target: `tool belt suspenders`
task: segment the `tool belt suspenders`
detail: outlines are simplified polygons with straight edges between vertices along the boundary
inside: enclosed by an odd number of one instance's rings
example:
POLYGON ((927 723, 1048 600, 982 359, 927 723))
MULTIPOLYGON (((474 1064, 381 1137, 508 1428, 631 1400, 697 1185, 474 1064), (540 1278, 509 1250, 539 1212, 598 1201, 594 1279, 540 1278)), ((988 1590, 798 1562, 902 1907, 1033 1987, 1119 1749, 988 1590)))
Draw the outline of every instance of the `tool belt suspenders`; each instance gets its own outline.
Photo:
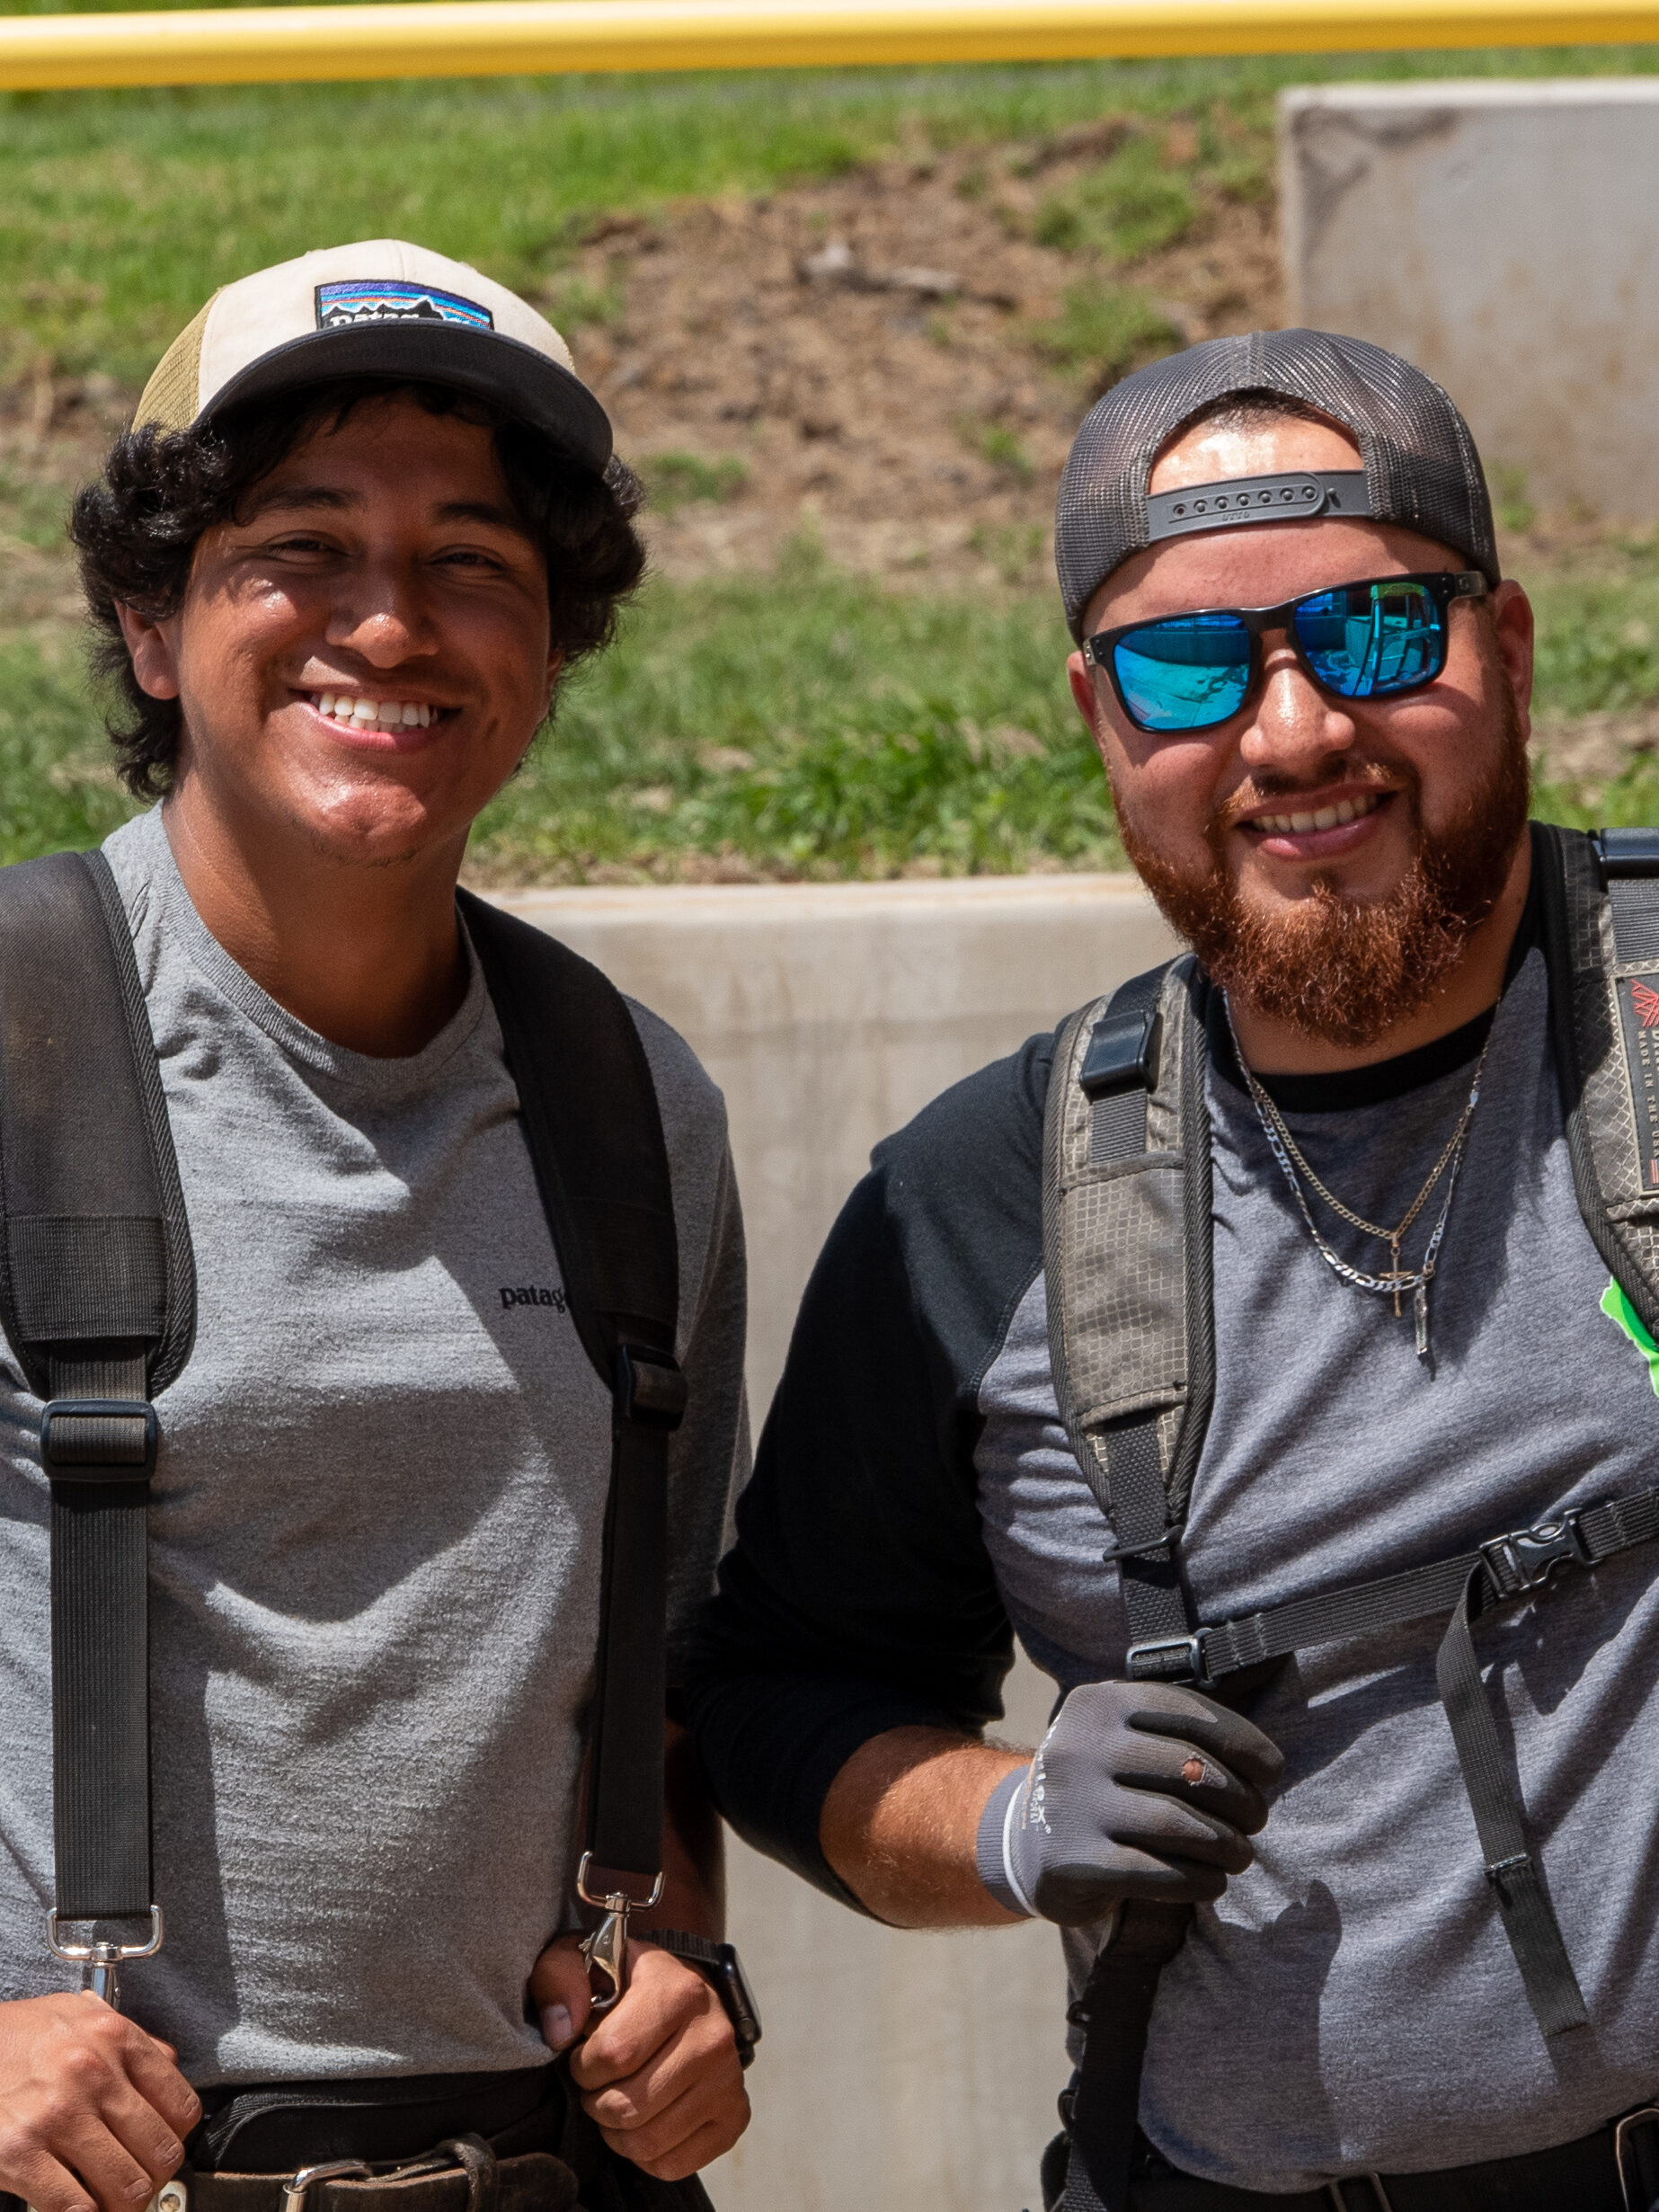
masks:
MULTIPOLYGON (((1485 1612, 1533 1593, 1558 1572, 1584 1568, 1659 1536, 1659 1488, 1606 1501, 1493 1537, 1472 1550, 1219 1624, 1196 1620, 1180 1567, 1179 1542, 1215 1392, 1210 1123, 1204 1095, 1207 982, 1190 955, 1137 979, 1072 1017, 1056 1053, 1045 1133, 1043 1216, 1051 1357, 1061 1416, 1078 1463, 1110 1523, 1130 1629, 1129 1679, 1188 1683, 1225 1699, 1229 1678, 1314 1645, 1418 1619, 1444 1619, 1436 1671, 1494 1898, 1540 2032, 1549 2039, 1586 2024, 1586 2010, 1507 1771, 1470 1630, 1485 1612)), ((1554 1048, 1578 1206, 1598 1251, 1649 1332, 1659 1337, 1659 831, 1581 833, 1533 824, 1554 1048)), ((1069 2018, 1083 2033, 1082 2058, 1061 2108, 1070 2149, 1058 2212, 1126 2212, 1144 2052, 1158 1977, 1185 1940, 1193 1908, 1133 1901, 1123 1907, 1069 2018)))
POLYGON ((585 1845, 576 1879, 579 1897, 602 1915, 584 1944, 597 2012, 608 2009, 625 1990, 628 1914, 652 1908, 662 1894, 669 1443, 685 1415, 688 1388, 674 1355, 680 1283, 669 1160, 655 1091, 643 1048, 622 995, 601 972, 538 930, 462 892, 458 902, 484 971, 519 1096, 526 1138, 574 1322, 593 1366, 613 1393, 613 1460, 604 1539, 597 1689, 590 1729, 585 1845))
MULTIPOLYGON (((195 1283, 189 1228, 130 929, 108 862, 95 853, 58 855, 0 869, 0 1321, 31 1389, 46 1400, 40 1450, 50 1482, 55 1897, 46 1920, 49 1948, 115 2005, 120 1963, 155 1953, 164 1932, 152 1878, 148 1671, 147 1508, 160 1429, 154 1400, 184 1369, 195 1331, 195 1283)), ((625 1985, 626 1917, 656 1899, 661 1882, 668 1447, 687 1400, 674 1352, 679 1298, 678 1247, 667 1152, 649 1066, 624 999, 600 972, 540 932, 464 893, 457 894, 502 1030, 540 1194, 579 1338, 613 1397, 613 1455, 604 1544, 599 1680, 590 1730, 590 1788, 581 1895, 601 1914, 589 1951, 598 2007, 612 2004, 625 1985)))

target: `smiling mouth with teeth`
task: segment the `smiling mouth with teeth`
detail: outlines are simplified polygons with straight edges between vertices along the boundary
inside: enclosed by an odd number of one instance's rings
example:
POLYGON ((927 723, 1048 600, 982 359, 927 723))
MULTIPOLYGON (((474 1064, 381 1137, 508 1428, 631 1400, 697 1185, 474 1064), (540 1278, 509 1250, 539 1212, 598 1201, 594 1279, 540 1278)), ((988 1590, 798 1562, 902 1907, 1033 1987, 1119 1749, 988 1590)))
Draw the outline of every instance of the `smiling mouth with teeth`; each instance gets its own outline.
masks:
POLYGON ((342 693, 325 692, 309 695, 312 705, 324 716, 359 729, 370 727, 387 729, 430 726, 444 710, 427 704, 399 700, 377 700, 374 697, 342 693))
POLYGON ((1305 833, 1343 826, 1372 812, 1388 794, 1379 792, 1341 801, 1317 810, 1255 817, 1247 826, 1266 834, 1305 833))

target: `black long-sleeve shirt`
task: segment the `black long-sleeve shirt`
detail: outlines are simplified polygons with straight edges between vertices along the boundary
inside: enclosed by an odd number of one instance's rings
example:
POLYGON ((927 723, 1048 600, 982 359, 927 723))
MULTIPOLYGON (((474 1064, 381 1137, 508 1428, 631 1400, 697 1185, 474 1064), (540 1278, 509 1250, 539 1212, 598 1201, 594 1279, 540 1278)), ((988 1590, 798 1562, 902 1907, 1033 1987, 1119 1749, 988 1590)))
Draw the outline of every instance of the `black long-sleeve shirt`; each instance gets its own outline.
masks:
POLYGON ((912 1722, 978 1729, 1001 1715, 1000 1685, 1013 1660, 1012 1630, 983 1539, 975 1492, 980 1385, 1042 1263, 1041 1186, 1042 1116, 1054 1039, 1044 1035, 948 1091, 881 1147, 833 1230, 804 1294, 786 1366, 738 1514, 739 1542, 721 1568, 721 1593, 706 1614, 691 1668, 698 1743, 722 1810, 741 1834, 835 1896, 847 1896, 818 1846, 819 1813, 830 1781, 865 1739, 912 1722))

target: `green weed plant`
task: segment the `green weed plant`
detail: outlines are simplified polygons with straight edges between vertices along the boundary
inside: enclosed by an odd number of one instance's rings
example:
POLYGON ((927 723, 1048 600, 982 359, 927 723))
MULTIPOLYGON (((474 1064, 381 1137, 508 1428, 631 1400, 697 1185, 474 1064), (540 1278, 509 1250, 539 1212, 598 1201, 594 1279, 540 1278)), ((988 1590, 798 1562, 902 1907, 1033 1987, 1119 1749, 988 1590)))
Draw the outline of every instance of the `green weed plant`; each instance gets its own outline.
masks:
MULTIPOLYGON (((1198 170, 1222 164, 1241 191, 1264 189, 1272 156, 1273 94, 1282 84, 1358 77, 1610 75, 1659 70, 1659 49, 1633 47, 1042 66, 448 81, 0 95, 0 376, 103 371, 136 389, 166 343, 216 287, 261 265, 350 238, 411 235, 519 289, 556 297, 558 278, 595 215, 833 175, 894 149, 1034 139, 1109 114, 1195 126, 1198 170)), ((1184 186, 1179 164, 1160 182, 1151 137, 1114 173, 1117 213, 1091 211, 1122 239, 1167 232, 1184 186)), ((56 12, 59 0, 0 0, 5 13, 56 12)), ((105 0, 69 0, 77 12, 98 12, 105 0)))

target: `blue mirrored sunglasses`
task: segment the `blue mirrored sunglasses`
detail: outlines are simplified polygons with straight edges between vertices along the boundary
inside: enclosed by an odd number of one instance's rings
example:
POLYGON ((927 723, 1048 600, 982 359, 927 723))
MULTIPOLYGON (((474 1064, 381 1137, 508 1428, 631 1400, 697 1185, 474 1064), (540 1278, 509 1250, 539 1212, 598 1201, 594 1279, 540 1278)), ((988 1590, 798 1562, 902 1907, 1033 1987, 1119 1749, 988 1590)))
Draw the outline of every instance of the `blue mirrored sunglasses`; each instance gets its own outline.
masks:
POLYGON ((1388 577, 1345 584, 1266 608, 1198 611, 1102 631, 1085 640, 1085 659, 1107 671, 1130 722, 1145 733, 1187 733, 1219 726, 1241 710, 1259 674, 1263 633, 1284 629, 1312 680, 1338 697, 1366 699, 1398 695, 1434 681, 1445 665, 1449 607, 1455 598, 1481 599, 1488 590, 1483 575, 1469 572, 1388 577))

